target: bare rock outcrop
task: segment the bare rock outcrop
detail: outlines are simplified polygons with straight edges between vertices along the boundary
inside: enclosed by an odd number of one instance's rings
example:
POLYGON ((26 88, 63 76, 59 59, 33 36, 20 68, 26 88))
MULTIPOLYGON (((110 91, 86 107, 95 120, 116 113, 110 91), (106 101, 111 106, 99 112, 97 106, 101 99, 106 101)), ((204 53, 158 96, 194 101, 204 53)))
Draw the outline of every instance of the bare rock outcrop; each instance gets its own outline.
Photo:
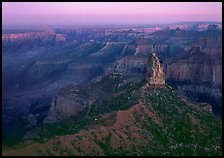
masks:
POLYGON ((146 79, 149 83, 149 85, 160 86, 165 86, 165 77, 162 66, 161 65, 159 58, 154 54, 156 53, 152 53, 152 54, 149 59, 148 62, 147 66, 146 67, 147 70, 146 75, 146 79))

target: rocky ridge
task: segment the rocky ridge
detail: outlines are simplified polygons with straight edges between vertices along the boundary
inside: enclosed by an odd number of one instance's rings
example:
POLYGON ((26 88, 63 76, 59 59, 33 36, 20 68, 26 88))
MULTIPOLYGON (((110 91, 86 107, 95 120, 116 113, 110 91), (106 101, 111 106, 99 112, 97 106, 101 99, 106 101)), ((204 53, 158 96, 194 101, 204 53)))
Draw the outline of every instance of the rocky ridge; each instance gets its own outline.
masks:
MULTIPOLYGON (((83 110, 90 107, 99 97, 105 93, 104 95, 109 92, 106 92, 103 88, 103 87, 98 86, 102 79, 96 83, 92 83, 96 85, 71 86, 65 86, 67 87, 61 89, 57 97, 54 98, 51 104, 51 108, 50 108, 48 116, 45 118, 44 122, 53 122, 70 117, 73 115, 76 115, 83 110)), ((152 54, 147 61, 139 63, 139 62, 139 60, 133 60, 129 66, 128 63, 129 63, 131 58, 124 58, 126 64, 125 67, 139 66, 137 65, 139 64, 145 64, 144 67, 146 67, 146 80, 148 81, 149 85, 156 86, 165 86, 165 77, 159 58, 154 54, 152 54), (132 63, 135 62, 137 61, 138 63, 134 64, 132 63)), ((129 71, 124 69, 119 68, 120 65, 116 65, 119 70, 118 69, 114 70, 107 75, 110 77, 122 76, 124 74, 138 73, 140 72, 135 72, 133 69, 129 71)), ((119 87, 123 84, 121 83, 117 85, 119 87)), ((109 85, 104 85, 104 83, 101 83, 102 85, 107 86, 109 85)), ((144 72, 141 73, 144 74, 144 72)))
POLYGON ((160 62, 158 57, 157 57, 154 52, 149 59, 148 63, 146 67, 147 67, 146 70, 147 68, 146 77, 147 82, 148 80, 149 85, 158 86, 165 86, 165 77, 162 66, 160 62))
MULTIPOLYGON (((148 60, 148 55, 154 51, 161 60, 164 71, 166 75, 166 83, 173 84, 172 87, 176 87, 178 91, 195 101, 200 102, 205 102, 211 104, 214 110, 220 112, 222 107, 222 93, 221 89, 222 85, 222 63, 220 59, 222 58, 222 34, 221 30, 216 28, 207 30, 209 25, 203 27, 203 31, 197 31, 197 27, 194 31, 185 31, 180 28, 175 30, 167 29, 156 32, 153 34, 143 32, 142 27, 140 30, 126 29, 118 31, 111 29, 110 34, 106 35, 105 32, 109 28, 103 29, 82 28, 78 29, 55 29, 54 32, 59 35, 63 35, 67 40, 56 43, 51 40, 55 39, 53 32, 49 31, 42 40, 37 34, 31 38, 36 39, 29 42, 29 46, 22 38, 14 41, 18 47, 11 47, 9 42, 2 48, 3 52, 3 92, 5 93, 3 97, 3 114, 4 130, 13 127, 13 124, 20 125, 12 130, 12 135, 9 136, 10 142, 16 142, 10 138, 13 138, 19 129, 24 129, 31 126, 26 123, 21 127, 22 122, 30 120, 30 115, 34 115, 37 120, 37 124, 40 124, 48 111, 50 106, 50 100, 57 95, 59 88, 71 83, 76 84, 82 84, 90 81, 94 83, 101 80, 104 73, 109 74, 111 72, 127 74, 128 73, 135 73, 142 74, 146 73, 146 64, 148 60), (100 56, 90 56, 96 52, 100 53, 100 56), (199 54, 194 47, 199 46, 199 54), (172 70, 178 76, 176 77, 172 75, 172 70), (184 54, 182 59, 177 56, 182 54, 184 54), (110 44, 105 44, 108 42, 114 42, 110 44), (175 63, 179 66, 175 68, 175 63), (196 78, 201 78, 202 82, 196 78)), ((2 132, 9 134, 8 130, 2 132)), ((126 84, 121 81, 121 85, 126 84)))
MULTIPOLYGON (((107 102, 97 103, 88 110, 86 115, 82 115, 75 119, 75 118, 61 122, 63 128, 62 132, 60 123, 55 127, 60 129, 60 135, 68 128, 72 133, 63 135, 55 136, 38 143, 34 141, 28 141, 13 149, 5 149, 2 155, 37 155, 44 156, 57 155, 66 156, 105 155, 134 155, 138 156, 145 155, 161 155, 165 156, 172 155, 221 155, 221 121, 216 118, 206 109, 200 107, 183 99, 168 86, 159 87, 154 85, 161 85, 163 82, 153 82, 153 87, 147 80, 130 91, 126 89, 132 87, 133 82, 129 81, 127 85, 118 91, 107 102), (69 129, 75 127, 80 124, 81 128, 77 133, 75 129, 69 129), (137 100, 130 103, 130 98, 137 100), (103 112, 105 105, 108 109, 103 112), (85 125, 85 119, 89 122, 85 125), (98 115, 96 112, 102 111, 98 115), (118 99, 123 102, 117 102, 118 99), (116 107, 113 111, 110 109, 116 107), (129 96, 129 91, 132 96, 129 96), (135 90, 137 93, 133 94, 135 90)), ((151 68, 161 75, 154 75, 150 73, 148 77, 153 81, 163 78, 163 74, 158 57, 153 54, 151 59, 154 63, 151 68)), ((120 79, 124 81, 120 74, 111 74, 108 78, 104 78, 104 80, 116 81, 120 79)), ((118 82, 108 85, 113 87, 122 84, 118 82)), ((69 94, 66 88, 60 93, 69 94)), ((69 86, 73 91, 80 91, 69 86)), ((51 127, 44 129, 43 132, 51 129, 51 127)), ((103 100, 102 93, 100 100, 103 100)), ((102 79, 99 83, 102 84, 102 79)), ((106 81, 105 87, 108 83, 106 81)), ((88 95, 81 95, 84 97, 88 95)))

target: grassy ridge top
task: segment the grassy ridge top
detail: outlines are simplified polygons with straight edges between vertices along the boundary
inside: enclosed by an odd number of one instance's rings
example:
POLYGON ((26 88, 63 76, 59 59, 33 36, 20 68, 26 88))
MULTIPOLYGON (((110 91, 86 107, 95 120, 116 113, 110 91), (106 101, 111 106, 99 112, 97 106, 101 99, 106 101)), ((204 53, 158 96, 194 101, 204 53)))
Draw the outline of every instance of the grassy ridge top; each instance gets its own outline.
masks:
MULTIPOLYGON (((113 93, 112 97, 102 98, 95 102, 89 111, 87 116, 85 111, 77 117, 73 117, 53 124, 46 124, 35 131, 40 135, 38 139, 18 145, 10 149, 6 149, 3 155, 67 155, 222 155, 222 130, 221 121, 215 117, 212 113, 207 112, 202 109, 187 102, 170 88, 166 87, 160 88, 151 87, 147 85, 145 80, 135 84, 127 83, 120 89, 113 89, 113 93), (32 150, 26 153, 30 147, 32 150)), ((109 80, 105 82, 113 82, 113 80, 109 80)))

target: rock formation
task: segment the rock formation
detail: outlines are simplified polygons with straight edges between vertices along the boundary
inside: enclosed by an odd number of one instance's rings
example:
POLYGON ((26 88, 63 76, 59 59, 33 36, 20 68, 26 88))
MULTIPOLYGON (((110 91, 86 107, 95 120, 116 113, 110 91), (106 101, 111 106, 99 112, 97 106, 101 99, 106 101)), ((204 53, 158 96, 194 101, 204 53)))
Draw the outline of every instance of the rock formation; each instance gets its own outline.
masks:
MULTIPOLYGON (((71 83, 76 85, 86 83, 90 81, 96 82, 102 79, 101 75, 113 72, 116 73, 142 75, 143 79, 146 73, 146 69, 149 53, 155 51, 157 56, 163 61, 163 68, 166 75, 166 82, 184 95, 196 102, 205 102, 211 104, 217 113, 221 113, 222 105, 222 28, 222 24, 218 24, 219 29, 211 25, 208 31, 209 24, 194 24, 189 30, 187 25, 182 27, 180 23, 173 28, 165 29, 157 27, 149 28, 139 28, 139 31, 133 31, 111 28, 58 28, 53 31, 47 31, 35 32, 27 31, 24 33, 12 32, 9 34, 2 34, 2 72, 3 74, 2 81, 4 95, 3 98, 3 137, 6 138, 4 134, 7 133, 11 143, 14 136, 17 140, 16 130, 24 129, 28 124, 21 121, 25 116, 29 122, 33 123, 28 116, 29 114, 38 115, 36 124, 41 123, 48 113, 49 121, 56 120, 78 113, 83 106, 78 101, 79 97, 66 99, 67 102, 63 102, 64 96, 60 95, 55 98, 56 104, 50 102, 57 94, 60 88, 71 83), (59 111, 54 114, 50 115, 49 110, 50 104, 53 111, 59 111), (23 124, 23 128, 15 126, 13 126, 23 124), (66 107, 60 110, 60 105, 66 107), (177 26, 181 30, 174 30, 177 26), (155 33, 150 34, 151 31, 155 33)), ((87 93, 95 95, 96 91, 87 93)), ((148 74, 154 75, 151 69, 148 74)), ((160 77, 153 77, 158 81, 160 77)), ((133 80, 133 77, 128 78, 133 80)), ((111 89, 110 87, 104 89, 111 89)))
POLYGON ((143 73, 141 74, 145 73, 145 66, 147 62, 147 58, 145 57, 128 56, 126 56, 122 58, 114 63, 109 67, 106 70, 106 74, 110 74, 112 72, 116 72, 124 74, 125 73, 143 73))
POLYGON ((165 77, 162 66, 161 65, 159 58, 154 54, 156 53, 152 53, 149 58, 148 63, 146 67, 147 70, 146 75, 146 80, 148 81, 149 85, 157 86, 161 86, 165 85, 165 77))
POLYGON ((31 32, 22 33, 14 34, 3 34, 2 37, 2 45, 3 53, 6 54, 12 53, 15 54, 19 52, 24 52, 33 50, 37 50, 42 47, 51 46, 55 46, 64 44, 68 43, 68 41, 65 36, 65 34, 58 34, 51 30, 51 31, 31 32), (29 43, 29 45, 26 44, 29 43))
MULTIPOLYGON (((213 107, 213 113, 219 114, 221 110, 222 104, 222 66, 222 62, 220 57, 222 52, 217 53, 213 53, 213 57, 205 51, 199 47, 192 47, 191 49, 187 49, 183 54, 175 58, 175 60, 170 60, 170 62, 164 61, 164 63, 166 66, 166 78, 168 83, 173 86, 177 88, 179 92, 191 99, 198 102, 205 102, 211 104, 213 107)), ((212 52, 218 52, 217 50, 212 52)))
POLYGON ((92 106, 92 110, 88 111, 89 116, 85 115, 59 122, 51 125, 43 126, 29 132, 31 139, 15 148, 3 148, 3 155, 6 156, 28 156, 32 155, 45 156, 83 156, 87 155, 96 156, 110 156, 114 155, 121 156, 128 156, 137 155, 141 156, 156 155, 162 156, 171 155, 222 155, 222 122, 209 112, 205 111, 193 104, 184 100, 169 88, 156 88, 145 86, 145 81, 144 84, 139 84, 132 89, 132 83, 130 83, 122 90, 115 95, 110 95, 110 99, 104 101, 100 98, 102 102, 92 106), (134 99, 131 103, 129 99, 134 99), (205 148, 206 150, 201 150, 205 148))

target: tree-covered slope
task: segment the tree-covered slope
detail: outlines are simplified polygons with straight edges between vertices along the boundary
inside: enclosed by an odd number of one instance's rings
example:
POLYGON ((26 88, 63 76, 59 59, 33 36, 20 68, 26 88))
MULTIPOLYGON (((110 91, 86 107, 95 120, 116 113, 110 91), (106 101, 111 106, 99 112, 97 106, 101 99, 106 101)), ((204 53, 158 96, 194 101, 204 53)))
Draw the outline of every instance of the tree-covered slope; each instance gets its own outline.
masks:
MULTIPOLYGON (((109 90, 112 95, 105 97, 100 97, 90 108, 76 116, 51 124, 45 124, 36 128, 32 134, 36 134, 35 139, 23 142, 13 147, 7 148, 3 148, 3 155, 222 155, 222 122, 217 118, 212 113, 208 112, 196 105, 187 101, 176 93, 168 86, 155 87, 151 86, 144 80, 134 83, 128 82, 121 87, 109 90)), ((119 80, 117 77, 107 78, 106 84, 115 83, 114 81, 119 80)))

